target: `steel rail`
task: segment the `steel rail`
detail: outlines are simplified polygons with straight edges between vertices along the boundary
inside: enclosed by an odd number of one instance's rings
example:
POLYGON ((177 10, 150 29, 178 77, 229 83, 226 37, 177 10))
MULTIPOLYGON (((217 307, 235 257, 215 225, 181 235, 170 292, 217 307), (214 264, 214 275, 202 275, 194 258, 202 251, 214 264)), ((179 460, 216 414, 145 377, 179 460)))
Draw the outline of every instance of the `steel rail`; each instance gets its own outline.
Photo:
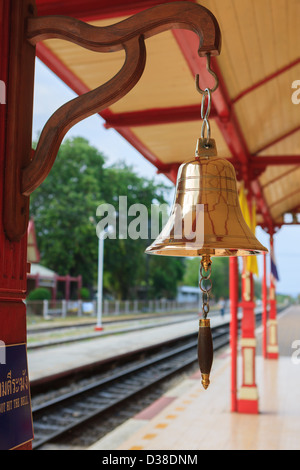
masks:
MULTIPOLYGON (((42 405, 33 408, 33 415, 35 434, 35 439, 33 443, 33 449, 37 449, 72 430, 81 426, 90 420, 112 410, 116 406, 135 397, 142 392, 197 362, 197 341, 195 332, 194 339, 189 339, 187 344, 179 347, 173 347, 170 351, 158 354, 153 358, 144 360, 140 365, 129 365, 124 371, 117 371, 109 377, 100 379, 91 384, 73 392, 65 394, 42 405)), ((215 351, 229 343, 229 323, 213 329, 215 351)))

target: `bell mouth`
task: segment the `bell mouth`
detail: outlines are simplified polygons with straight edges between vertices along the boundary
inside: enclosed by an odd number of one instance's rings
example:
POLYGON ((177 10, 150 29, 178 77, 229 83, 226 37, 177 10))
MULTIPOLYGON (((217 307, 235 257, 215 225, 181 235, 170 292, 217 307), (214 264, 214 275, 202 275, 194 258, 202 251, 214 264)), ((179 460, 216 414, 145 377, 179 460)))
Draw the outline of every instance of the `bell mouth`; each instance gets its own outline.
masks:
POLYGON ((245 219, 242 212, 239 200, 235 171, 233 165, 226 159, 219 157, 211 157, 192 160, 181 165, 178 171, 174 203, 167 223, 158 236, 146 250, 147 254, 170 256, 195 257, 206 255, 213 257, 243 257, 257 255, 269 252, 256 238, 255 233, 245 219))
POLYGON ((263 247, 251 250, 249 249, 237 248, 239 249, 231 248, 223 248, 209 249, 205 248, 201 249, 195 247, 189 246, 160 245, 156 244, 148 247, 145 251, 145 253, 155 255, 173 256, 184 257, 200 257, 204 255, 208 255, 212 257, 227 257, 248 256, 259 255, 268 252, 267 248, 263 247))

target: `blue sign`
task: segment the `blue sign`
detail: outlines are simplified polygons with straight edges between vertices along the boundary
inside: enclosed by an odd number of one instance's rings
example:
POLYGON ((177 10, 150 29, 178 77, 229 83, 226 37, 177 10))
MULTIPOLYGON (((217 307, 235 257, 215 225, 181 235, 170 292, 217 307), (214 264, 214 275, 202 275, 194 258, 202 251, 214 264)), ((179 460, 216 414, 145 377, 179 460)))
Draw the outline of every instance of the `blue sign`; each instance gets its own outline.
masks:
POLYGON ((31 406, 26 344, 10 345, 5 346, 6 345, 0 344, 0 357, 5 359, 5 363, 0 362, 0 450, 10 450, 21 445, 33 440, 33 426, 31 406))

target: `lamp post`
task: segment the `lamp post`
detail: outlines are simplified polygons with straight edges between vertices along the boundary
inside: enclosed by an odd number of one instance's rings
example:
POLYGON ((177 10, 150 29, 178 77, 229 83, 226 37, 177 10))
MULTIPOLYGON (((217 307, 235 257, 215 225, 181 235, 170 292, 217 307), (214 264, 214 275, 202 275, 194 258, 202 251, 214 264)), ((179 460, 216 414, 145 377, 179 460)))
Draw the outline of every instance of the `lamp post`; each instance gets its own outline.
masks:
POLYGON ((108 233, 112 233, 113 229, 113 226, 109 226, 98 234, 99 243, 98 244, 98 277, 97 300, 97 323, 94 331, 103 331, 102 320, 102 311, 103 289, 103 282, 104 248, 104 240, 107 236, 108 233))

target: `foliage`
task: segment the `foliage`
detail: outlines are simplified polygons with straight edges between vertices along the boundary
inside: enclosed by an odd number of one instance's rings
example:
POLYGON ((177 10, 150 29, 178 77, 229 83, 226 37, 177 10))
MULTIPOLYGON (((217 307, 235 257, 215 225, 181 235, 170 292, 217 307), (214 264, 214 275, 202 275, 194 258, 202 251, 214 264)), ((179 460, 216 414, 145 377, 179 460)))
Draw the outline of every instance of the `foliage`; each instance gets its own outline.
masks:
POLYGON ((80 295, 81 299, 85 301, 90 300, 90 293, 89 289, 85 288, 87 287, 82 287, 80 291, 80 295))
MULTIPOLYGON (((127 208, 137 203, 143 204, 147 209, 149 219, 151 204, 164 204, 169 188, 152 180, 138 176, 132 168, 123 163, 106 168, 104 156, 83 138, 75 138, 66 141, 61 145, 57 159, 49 175, 42 185, 31 196, 31 214, 34 218, 38 243, 43 264, 61 275, 69 274, 73 276, 82 275, 84 285, 90 290, 97 284, 98 240, 96 236, 96 226, 99 222, 96 216, 97 207, 102 203, 112 204, 116 209, 116 230, 120 224, 119 196, 127 196, 127 208)), ((144 254, 145 249, 151 242, 147 232, 146 237, 135 239, 118 237, 105 239, 104 262, 104 291, 120 299, 135 297, 140 286, 150 288, 154 296, 174 297, 178 283, 183 277, 183 262, 170 258, 148 260, 149 256, 144 254)), ((128 225, 137 218, 137 214, 128 218, 128 225)))
POLYGON ((151 298, 174 298, 176 297, 178 282, 182 281, 185 270, 184 259, 177 257, 151 256, 150 263, 151 289, 150 287, 151 298))
POLYGON ((100 189, 103 183, 103 173, 104 157, 83 138, 75 138, 62 144, 55 163, 49 175, 42 185, 34 192, 31 198, 31 215, 34 217, 38 243, 43 264, 61 275, 69 274, 75 276, 81 274, 86 285, 92 284, 95 277, 95 265, 97 258, 97 246, 94 227, 90 219, 94 216, 97 206, 102 202, 100 189))
MULTIPOLYGON (((110 238, 105 241, 105 249, 104 266, 105 270, 108 274, 104 280, 106 288, 110 288, 117 294, 120 299, 124 299, 134 297, 136 292, 135 288, 138 284, 142 283, 145 278, 146 258, 144 254, 148 239, 140 238, 132 239, 126 231, 114 239, 110 238)), ((104 197, 106 202, 116 207, 116 228, 120 227, 120 224, 124 225, 129 228, 131 223, 140 216, 138 210, 133 216, 127 215, 127 223, 124 224, 121 219, 122 214, 124 218, 124 211, 119 210, 120 201, 119 196, 127 196, 127 209, 137 203, 146 206, 149 220, 151 205, 155 202, 162 204, 165 203, 164 192, 168 189, 163 185, 157 185, 151 180, 142 178, 135 173, 132 168, 121 163, 117 166, 113 166, 105 170, 105 176, 108 184, 106 188, 104 197)), ((142 227, 137 227, 137 232, 142 232, 142 227)), ((146 227, 146 232, 145 236, 148 237, 148 227, 146 227)))
POLYGON ((35 301, 50 300, 51 298, 51 293, 49 289, 41 287, 38 287, 30 292, 27 298, 27 300, 31 301, 35 301))
MULTIPOLYGON (((221 298, 229 299, 229 282, 228 278, 229 266, 229 258, 224 258, 213 258, 211 279, 213 284, 212 297, 218 300, 221 298)), ((195 258, 186 260, 186 269, 183 281, 184 285, 198 286, 199 282, 200 261, 199 258, 195 258)))

